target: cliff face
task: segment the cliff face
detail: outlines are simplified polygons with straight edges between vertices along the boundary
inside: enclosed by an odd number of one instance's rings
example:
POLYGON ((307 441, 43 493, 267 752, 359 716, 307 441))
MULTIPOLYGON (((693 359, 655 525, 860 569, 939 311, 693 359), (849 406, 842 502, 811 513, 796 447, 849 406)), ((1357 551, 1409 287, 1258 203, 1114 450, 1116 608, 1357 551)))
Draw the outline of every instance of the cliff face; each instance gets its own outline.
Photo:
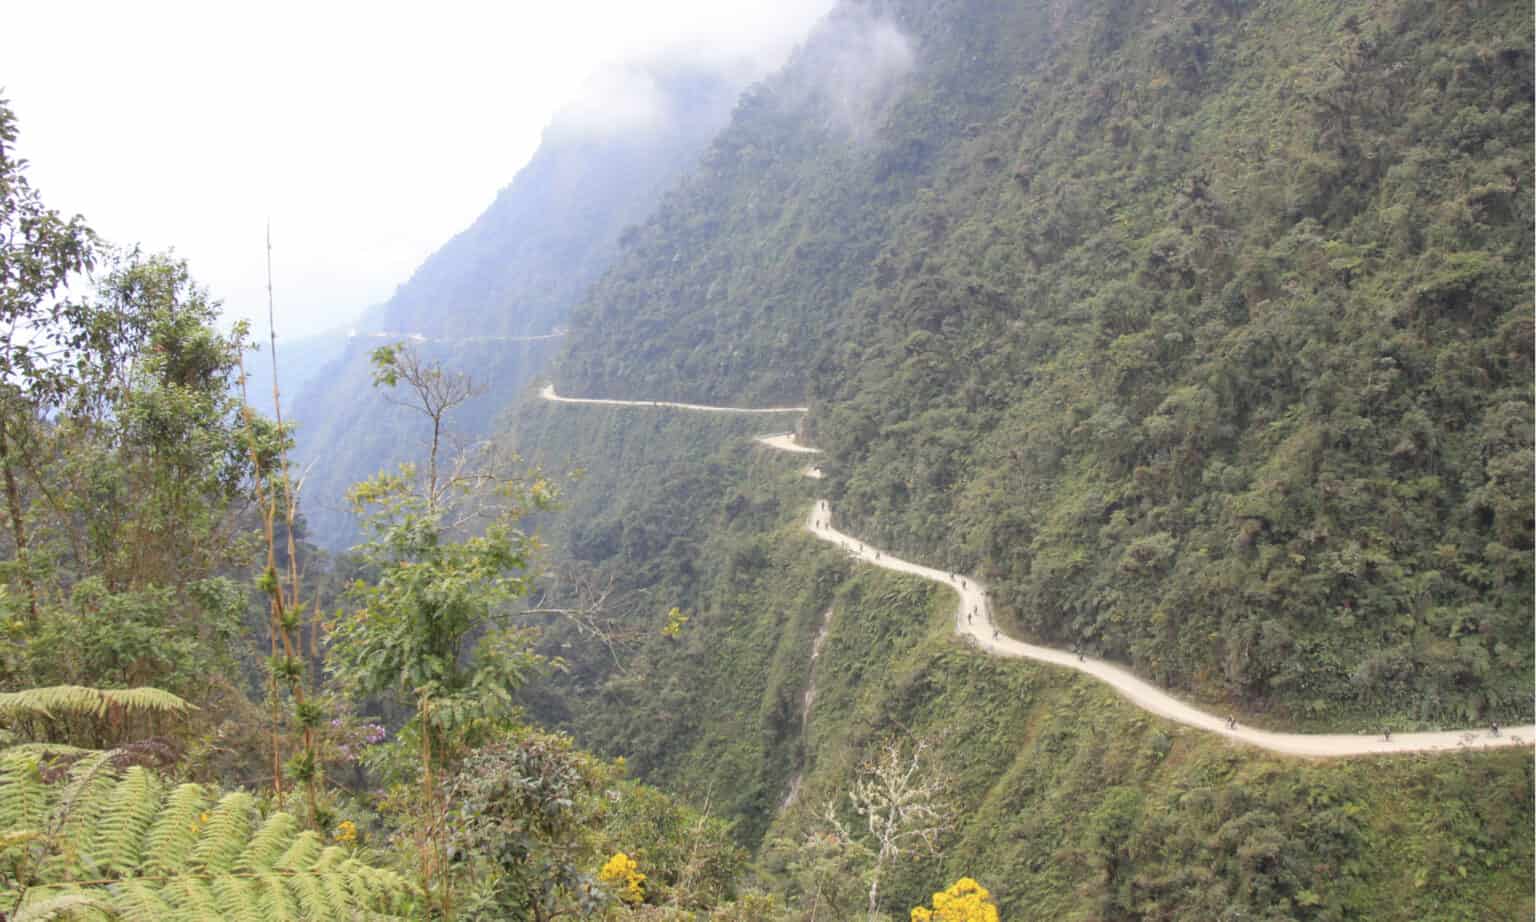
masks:
POLYGON ((1011 82, 1054 41, 1049 11, 1011 4, 959 3, 856 3, 840 6, 778 74, 746 93, 730 126, 711 146, 699 167, 624 244, 623 258, 593 291, 575 320, 581 332, 561 367, 562 379, 573 389, 613 396, 632 391, 696 400, 784 402, 806 396, 820 347, 842 342, 841 325, 855 293, 869 283, 876 258, 901 233, 908 215, 928 195, 946 163, 969 162, 974 131, 1007 113, 1011 82))
POLYGON ((811 402, 810 431, 830 454, 828 490, 861 534, 987 576, 1010 622, 1030 636, 1100 652, 1198 697, 1267 711, 1292 724, 1529 717, 1532 675, 1531 274, 1530 25, 1515 5, 1155 3, 957 3, 846 3, 777 77, 752 91, 696 171, 633 236, 584 304, 557 378, 569 394, 749 403, 811 402))
POLYGON ((535 156, 475 223, 435 252, 389 300, 367 312, 344 347, 286 403, 299 425, 296 458, 313 466, 305 487, 305 513, 313 540, 325 548, 344 549, 356 536, 356 526, 341 500, 349 485, 417 455, 424 435, 415 422, 373 392, 368 355, 375 347, 414 335, 427 353, 470 375, 486 390, 459 413, 454 425, 470 441, 491 435, 495 421, 555 352, 560 331, 579 295, 612 263, 622 229, 642 219, 724 125, 743 83, 738 76, 657 67, 631 69, 622 75, 627 92, 642 94, 645 112, 609 115, 599 110, 563 112, 551 123, 535 156))
POLYGON ((1531 719, 1532 389, 1531 22, 1518 4, 1149 2, 845 3, 782 73, 751 91, 697 168, 621 246, 621 255, 584 300, 553 376, 564 395, 754 405, 811 404, 806 431, 823 455, 824 481, 801 479, 798 462, 754 448, 750 436, 777 424, 644 409, 524 405, 510 428, 520 450, 551 467, 586 471, 549 528, 555 596, 604 598, 596 625, 547 624, 549 648, 571 667, 529 694, 534 713, 733 818, 777 887, 807 897, 817 810, 841 794, 886 736, 942 738, 961 815, 944 857, 905 867, 888 892, 908 906, 964 873, 988 880, 1010 918, 1468 918, 1530 913, 1529 759, 1508 753, 1309 765, 1263 757, 1149 718, 1099 689, 1038 666, 989 662, 950 639, 951 601, 912 581, 860 570, 801 531, 812 498, 830 497, 843 528, 906 557, 986 578, 1009 631, 1114 659, 1183 696, 1276 728, 1365 732, 1531 719), (1489 808, 1481 789, 1509 791, 1517 824, 1489 808), (1501 857, 1477 866, 1442 859, 1467 848, 1501 857), (673 606, 689 617, 677 637, 660 633, 673 606), (798 808, 779 807, 798 778, 798 808))

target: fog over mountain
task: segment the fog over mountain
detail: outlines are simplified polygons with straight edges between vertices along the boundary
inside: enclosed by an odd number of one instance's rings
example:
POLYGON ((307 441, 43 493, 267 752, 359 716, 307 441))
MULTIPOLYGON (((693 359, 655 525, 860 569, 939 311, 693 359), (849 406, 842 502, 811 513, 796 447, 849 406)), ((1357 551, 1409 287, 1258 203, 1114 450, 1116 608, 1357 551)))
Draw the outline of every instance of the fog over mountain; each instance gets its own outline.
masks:
POLYGON ((127 5, 88 0, 77 4, 24 4, 8 12, 7 33, 27 39, 7 43, 0 84, 24 128, 20 152, 34 163, 33 180, 59 211, 86 214, 104 237, 154 251, 175 247, 229 315, 267 322, 263 228, 272 222, 277 323, 280 336, 295 339, 350 324, 367 306, 381 302, 439 245, 469 224, 535 151, 553 114, 582 96, 592 122, 622 126, 631 97, 614 91, 614 62, 667 60, 750 78, 775 68, 831 0, 634 3, 600 0, 538 5, 447 2, 427 10, 345 2, 318 6, 287 0, 246 8, 177 2, 127 5))
MULTIPOLYGON (((19 120, 0 92, 0 882, 5 919, 585 920, 589 922, 1253 922, 1536 919, 1536 209, 1536 26, 1528 3, 1425 0, 789 0, 293 6, 277 1, 228 14, 204 5, 10 12, 2 79, 18 73, 19 120), (265 312, 265 220, 271 207, 278 351, 247 357, 257 407, 282 383, 283 430, 230 392, 241 348, 208 292, 229 297, 229 316, 265 312), (95 236, 52 206, 152 251, 173 230, 187 259, 95 259, 101 298, 59 301, 59 287, 91 265, 95 236), (56 89, 46 120, 76 129, 59 173, 29 175, 14 145, 42 86, 56 89), (71 155, 130 217, 75 198, 71 155)), ((60 141, 45 125, 25 152, 51 163, 60 141)))
POLYGON ((302 341, 296 350, 308 364, 285 375, 306 386, 285 385, 285 406, 298 424, 297 458, 315 467, 305 489, 305 509, 317 542, 343 548, 356 535, 354 519, 341 500, 351 483, 419 455, 420 425, 374 390, 368 356, 378 346, 407 339, 454 370, 470 374, 485 390, 458 413, 453 423, 465 439, 482 438, 531 377, 563 344, 559 334, 574 305, 612 262, 622 229, 644 219, 671 184, 695 163, 707 143, 725 125, 742 89, 764 64, 760 59, 703 55, 696 61, 672 59, 624 63, 605 69, 546 129, 538 152, 474 223, 445 243, 384 302, 368 310, 341 339, 302 341), (328 349, 333 357, 320 366, 314 359, 328 349))

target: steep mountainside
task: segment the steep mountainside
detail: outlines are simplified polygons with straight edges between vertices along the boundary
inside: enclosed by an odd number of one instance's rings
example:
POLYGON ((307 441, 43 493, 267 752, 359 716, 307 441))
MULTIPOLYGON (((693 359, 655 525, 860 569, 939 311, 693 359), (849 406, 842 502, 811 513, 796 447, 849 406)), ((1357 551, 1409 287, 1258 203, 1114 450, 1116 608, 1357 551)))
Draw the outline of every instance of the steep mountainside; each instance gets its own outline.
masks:
MULTIPOLYGON (((346 329, 338 329, 296 338, 279 340, 277 373, 281 382, 284 414, 291 414, 297 398, 304 393, 323 370, 345 352, 349 340, 346 329)), ((272 363, 269 341, 264 340, 244 357, 247 391, 254 407, 263 414, 272 415, 272 363)))
POLYGON ((642 219, 727 120, 743 84, 741 75, 653 66, 626 74, 647 107, 641 116, 609 117, 588 111, 567 111, 554 119, 533 158, 474 224, 435 252, 388 301, 367 312, 339 356, 315 374, 295 400, 284 399, 299 424, 296 457, 313 466, 303 494, 312 539, 326 547, 345 548, 357 532, 341 498, 350 484, 419 454, 422 427, 372 392, 369 353, 377 346, 411 337, 454 369, 468 372, 487 390, 455 420, 462 435, 472 439, 488 436, 491 423, 555 351, 556 341, 542 338, 557 333, 576 299, 611 262, 622 229, 642 219))
POLYGON ((969 134, 1005 111, 1019 58, 1034 59, 1053 41, 1049 11, 1029 5, 945 2, 933 4, 866 3, 840 5, 779 74, 746 94, 730 127, 710 148, 699 168, 625 244, 624 257, 596 288, 575 319, 583 334, 562 364, 561 379, 573 393, 624 396, 631 392, 699 400, 783 402, 805 396, 813 356, 908 211, 925 196, 943 162, 969 157, 969 134))
POLYGON ((675 178, 691 166, 706 143, 724 126, 743 86, 738 78, 695 71, 669 72, 653 65, 634 69, 627 79, 652 83, 645 102, 658 108, 640 119, 607 121, 599 112, 564 112, 551 123, 536 154, 474 224, 436 251, 388 301, 367 312, 359 326, 364 331, 410 331, 434 338, 516 337, 543 334, 564 322, 572 304, 608 266, 620 230, 643 219, 675 178))
MULTIPOLYGON (((548 469, 583 469, 563 509, 539 528, 558 549, 538 603, 602 601, 594 616, 546 617, 547 651, 563 658, 569 669, 528 697, 540 719, 571 728, 602 751, 625 757, 632 770, 733 821, 740 841, 757 849, 762 881, 809 906, 815 843, 827 842, 823 807, 845 793, 860 765, 886 738, 915 736, 938 741, 957 817, 940 856, 900 864, 886 881, 887 907, 910 906, 961 874, 981 878, 997 894, 1005 918, 1207 920, 1227 912, 1274 919, 1518 918, 1531 911, 1531 762, 1529 750, 1322 762, 1277 758, 1149 717, 1094 681, 1036 664, 989 660, 955 638, 952 595, 927 583, 857 566, 802 530, 804 515, 823 484, 799 475, 803 459, 764 449, 751 439, 781 421, 644 408, 581 407, 535 402, 518 411, 519 448, 548 469), (688 620, 665 634, 674 606, 688 620)), ((822 893, 833 918, 862 917, 845 886, 837 901, 822 893)))
POLYGON ((849 0, 780 75, 753 90, 696 170, 637 232, 582 306, 554 376, 563 395, 752 405, 810 403, 804 435, 824 450, 822 481, 747 438, 796 421, 717 418, 662 409, 525 404, 511 427, 518 448, 550 467, 585 470, 550 529, 552 598, 604 600, 595 621, 552 620, 547 644, 571 666, 529 698, 535 713, 734 819, 769 882, 791 897, 807 882, 820 812, 889 734, 940 738, 961 817, 942 858, 906 866, 890 884, 891 906, 908 905, 964 873, 986 878, 1010 919, 1481 919, 1530 915, 1532 774, 1528 752, 1305 763, 1266 757, 1148 717, 1089 682, 1036 665, 987 661, 952 638, 949 600, 925 584, 859 569, 799 528, 813 497, 831 496, 844 529, 914 559, 986 578, 1010 630, 1121 661, 1146 678, 1254 724, 1360 733, 1531 719, 1532 30, 1526 5, 1362 2, 849 0))
POLYGON ((628 243, 624 258, 593 292, 559 376, 566 393, 752 402, 812 399, 811 433, 831 454, 830 491, 861 534, 987 575, 1009 619, 1031 636, 1099 651, 1199 697, 1272 713, 1279 723, 1507 718, 1531 714, 1531 206, 1531 30, 1522 4, 1391 3, 850 3, 781 76, 752 94, 694 175, 628 243), (897 62, 838 78, 876 47, 897 62))

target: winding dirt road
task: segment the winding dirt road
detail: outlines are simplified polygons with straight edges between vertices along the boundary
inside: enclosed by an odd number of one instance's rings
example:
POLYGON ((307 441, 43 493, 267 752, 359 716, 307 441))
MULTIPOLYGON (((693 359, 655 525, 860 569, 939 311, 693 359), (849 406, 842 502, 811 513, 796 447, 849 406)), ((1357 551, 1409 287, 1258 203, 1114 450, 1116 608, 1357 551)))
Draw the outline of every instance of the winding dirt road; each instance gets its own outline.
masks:
POLYGON ((348 338, 407 340, 418 343, 430 342, 437 343, 530 342, 546 341, 561 338, 567 335, 565 330, 557 330, 550 333, 526 336, 487 336, 442 338, 438 337, 428 337, 423 334, 414 332, 379 331, 364 333, 353 331, 348 333, 348 338))
POLYGON ((563 397, 558 395, 553 384, 547 384, 540 392, 541 398, 558 403, 643 408, 667 408, 699 412, 729 414, 753 414, 764 415, 769 414, 804 413, 808 412, 808 407, 746 408, 724 407, 664 401, 643 401, 563 397))
MULTIPOLYGON (((1107 684, 1136 706, 1165 719, 1274 752, 1293 756, 1334 757, 1421 752, 1443 752, 1536 744, 1536 725, 1508 727, 1495 737, 1488 728, 1395 734, 1388 739, 1382 735, 1278 733, 1234 724, 1185 702, 1112 663, 1048 647, 1026 643, 1002 634, 993 621, 990 602, 984 585, 970 577, 902 560, 833 527, 830 503, 818 499, 807 518, 806 527, 816 538, 832 543, 862 562, 941 583, 958 593, 961 602, 955 616, 957 633, 981 650, 998 656, 1030 659, 1082 672, 1107 684)), ((570 398, 557 396, 552 384, 540 391, 544 399, 563 403, 634 407, 665 407, 699 412, 751 414, 805 412, 805 408, 754 409, 660 402, 570 398)), ((802 454, 818 454, 820 450, 795 443, 793 433, 760 436, 755 441, 773 449, 802 454)), ((807 476, 821 478, 821 469, 814 465, 801 471, 807 476)))

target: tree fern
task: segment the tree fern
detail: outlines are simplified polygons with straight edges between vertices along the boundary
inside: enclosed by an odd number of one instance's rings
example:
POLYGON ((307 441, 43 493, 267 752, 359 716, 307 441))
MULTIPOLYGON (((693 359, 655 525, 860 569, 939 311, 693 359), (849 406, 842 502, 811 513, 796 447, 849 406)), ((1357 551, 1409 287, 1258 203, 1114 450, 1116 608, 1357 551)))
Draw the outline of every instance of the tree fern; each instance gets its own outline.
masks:
POLYGON ((0 786, 0 828, 8 834, 21 834, 23 830, 42 833, 46 825, 51 796, 41 778, 36 757, 22 757, 8 752, 0 766, 0 777, 4 778, 0 786))
POLYGON ((275 873, 268 872, 257 876, 257 899, 265 905, 268 919, 272 922, 300 922, 304 918, 294 894, 289 890, 284 879, 275 873))
POLYGON ((240 857, 249 841, 257 818, 254 800, 249 793, 231 792, 223 796, 216 809, 209 814, 193 855, 193 862, 215 873, 228 873, 240 857))
POLYGON ((68 780, 60 790, 50 818, 50 834, 65 834, 72 841, 87 849, 95 834, 99 821, 109 804, 106 794, 115 786, 115 780, 110 771, 111 752, 98 752, 76 761, 69 769, 68 780))
POLYGON ((300 829, 298 820, 290 814, 279 812, 268 817, 260 828, 250 839, 237 869, 247 871, 274 866, 300 829))
POLYGON ((99 852, 95 845, 101 817, 110 804, 109 795, 115 785, 110 769, 111 752, 97 752, 75 761, 68 769, 67 780, 60 784, 47 821, 46 842, 51 846, 48 850, 50 863, 62 871, 77 864, 85 874, 99 874, 93 856, 99 852))
POLYGON ((114 707, 133 714, 148 714, 155 713, 184 714, 194 710, 194 706, 177 696, 156 688, 146 687, 129 689, 107 690, 79 686, 66 685, 26 689, 14 692, 0 693, 0 718, 81 716, 105 717, 114 707))
POLYGON ((160 782, 152 773, 141 767, 133 767, 127 771, 111 793, 108 806, 101 819, 98 831, 97 865, 104 877, 125 874, 140 866, 144 859, 144 845, 160 806, 160 782))
POLYGON ((220 898, 208 881, 187 877, 183 877, 166 884, 166 902, 176 907, 174 914, 167 916, 167 922, 192 922, 196 920, 221 918, 220 898))
POLYGON ((205 790, 197 784, 182 784, 171 791, 163 804, 147 839, 147 858, 144 868, 153 873, 171 873, 188 862, 197 840, 207 799, 205 790))
POLYGON ((252 796, 239 792, 221 794, 196 784, 166 785, 144 768, 115 769, 109 754, 75 763, 65 781, 46 783, 37 756, 7 753, 0 761, 0 864, 19 871, 0 891, 0 913, 17 920, 121 920, 125 922, 274 922, 285 919, 321 922, 332 919, 394 918, 413 888, 399 875, 367 865, 336 846, 329 846, 285 812, 262 817, 252 796))
POLYGON ((288 847, 272 866, 284 870, 313 865, 323 855, 324 847, 318 835, 312 832, 306 831, 298 834, 291 839, 288 847))

